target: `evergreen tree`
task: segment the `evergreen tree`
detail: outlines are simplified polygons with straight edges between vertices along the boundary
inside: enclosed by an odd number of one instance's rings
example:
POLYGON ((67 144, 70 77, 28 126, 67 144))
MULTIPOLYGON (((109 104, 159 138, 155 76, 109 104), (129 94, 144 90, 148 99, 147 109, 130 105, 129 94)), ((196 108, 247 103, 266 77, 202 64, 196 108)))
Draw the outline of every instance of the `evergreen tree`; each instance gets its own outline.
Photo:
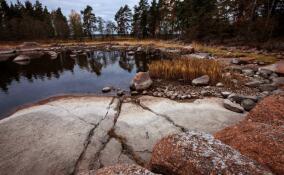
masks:
POLYGON ((159 20, 158 22, 159 12, 158 5, 156 1, 157 0, 153 0, 150 7, 149 14, 149 32, 152 37, 155 37, 157 33, 158 24, 159 20))
POLYGON ((88 5, 84 10, 85 11, 81 11, 81 13, 83 16, 83 26, 84 34, 90 37, 91 39, 92 37, 92 35, 95 30, 96 26, 95 23, 96 25, 96 18, 94 13, 92 13, 92 7, 88 5))
POLYGON ((125 6, 120 8, 116 14, 115 16, 115 20, 117 23, 117 33, 120 34, 128 34, 131 29, 131 23, 132 13, 129 7, 127 6, 129 5, 125 5, 125 6))
POLYGON ((62 13, 61 8, 56 9, 58 10, 52 12, 52 22, 54 27, 55 35, 56 37, 61 38, 68 38, 70 32, 69 29, 68 23, 66 18, 62 13))
POLYGON ((105 26, 105 22, 102 17, 98 17, 97 20, 97 27, 96 28, 98 32, 102 35, 104 34, 105 26))
POLYGON ((113 35, 116 30, 116 26, 114 22, 110 21, 108 21, 106 22, 106 26, 105 33, 108 35, 113 35))
POLYGON ((143 37, 144 38, 148 36, 149 32, 148 15, 148 13, 149 5, 147 0, 140 0, 139 4, 135 9, 134 16, 133 20, 135 29, 134 31, 136 32, 133 34, 139 37, 143 37))

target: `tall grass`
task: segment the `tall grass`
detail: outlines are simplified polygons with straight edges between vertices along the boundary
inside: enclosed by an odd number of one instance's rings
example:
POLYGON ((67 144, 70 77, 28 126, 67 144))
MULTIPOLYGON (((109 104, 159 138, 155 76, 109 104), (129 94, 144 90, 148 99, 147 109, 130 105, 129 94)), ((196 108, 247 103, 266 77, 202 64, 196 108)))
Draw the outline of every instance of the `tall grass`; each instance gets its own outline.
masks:
POLYGON ((191 81, 196 78, 204 75, 208 75, 210 78, 210 82, 211 84, 219 82, 222 80, 222 65, 218 61, 212 60, 194 59, 178 58, 180 59, 168 60, 161 60, 150 63, 149 67, 149 71, 152 78, 160 78, 170 80, 177 80, 181 79, 187 82, 191 81))

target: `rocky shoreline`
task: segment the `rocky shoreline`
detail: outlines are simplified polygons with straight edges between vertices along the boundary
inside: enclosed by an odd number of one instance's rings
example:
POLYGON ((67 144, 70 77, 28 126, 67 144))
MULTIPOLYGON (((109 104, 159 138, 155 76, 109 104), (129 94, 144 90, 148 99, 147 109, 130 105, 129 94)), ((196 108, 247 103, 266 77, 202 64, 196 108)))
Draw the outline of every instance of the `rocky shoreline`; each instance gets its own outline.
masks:
POLYGON ((35 49, 37 43, 24 43, 18 50, 9 52, 0 52, 0 59, 12 61, 22 64, 43 54, 53 59, 61 52, 68 52, 71 58, 80 55, 85 55, 94 50, 123 50, 129 54, 139 54, 144 53, 154 56, 178 57, 188 55, 200 59, 215 59, 221 61, 226 66, 221 74, 230 81, 211 84, 209 75, 204 75, 189 82, 178 80, 152 79, 149 72, 138 72, 130 84, 130 90, 118 89, 114 87, 106 87, 101 90, 103 94, 116 92, 116 97, 78 96, 68 96, 49 99, 19 110, 10 116, 0 121, 0 172, 7 175, 18 174, 77 174, 81 175, 90 174, 108 175, 113 174, 142 174, 149 175, 157 173, 178 175, 189 174, 284 174, 283 155, 283 129, 284 113, 283 108, 284 68, 283 60, 267 66, 256 60, 238 58, 223 60, 204 53, 195 52, 192 47, 186 46, 179 48, 157 48, 153 46, 106 45, 86 46, 55 46, 48 48, 35 49))

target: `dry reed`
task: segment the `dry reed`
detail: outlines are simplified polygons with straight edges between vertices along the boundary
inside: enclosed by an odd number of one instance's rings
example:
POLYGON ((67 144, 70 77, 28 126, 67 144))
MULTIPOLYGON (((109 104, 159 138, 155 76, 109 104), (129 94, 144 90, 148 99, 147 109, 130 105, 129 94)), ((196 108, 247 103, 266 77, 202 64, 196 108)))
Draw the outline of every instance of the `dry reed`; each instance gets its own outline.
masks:
POLYGON ((182 79, 182 80, 187 82, 191 81, 196 78, 204 75, 208 75, 210 78, 210 82, 211 84, 219 82, 222 80, 222 66, 218 61, 212 60, 193 59, 185 58, 178 58, 180 59, 168 60, 161 60, 152 62, 149 66, 149 71, 152 78, 160 78, 170 80, 177 80, 182 79))

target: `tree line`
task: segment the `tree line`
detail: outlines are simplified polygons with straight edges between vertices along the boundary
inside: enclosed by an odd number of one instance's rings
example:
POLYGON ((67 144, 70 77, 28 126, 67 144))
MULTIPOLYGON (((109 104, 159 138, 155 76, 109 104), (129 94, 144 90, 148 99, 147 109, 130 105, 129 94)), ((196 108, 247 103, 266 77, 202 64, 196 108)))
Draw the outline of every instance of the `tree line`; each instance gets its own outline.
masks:
POLYGON ((6 0, 0 0, 0 40, 40 39, 57 38, 63 39, 71 37, 75 38, 88 37, 92 38, 94 34, 111 35, 115 34, 126 35, 131 35, 135 37, 142 38, 150 37, 155 38, 171 36, 179 37, 183 39, 217 39, 236 38, 246 40, 267 40, 272 38, 283 37, 284 33, 284 0, 150 0, 141 0, 132 9, 127 5, 120 7, 114 17, 114 21, 105 21, 102 17, 97 17, 89 5, 79 13, 73 10, 67 18, 63 14, 61 8, 51 11, 51 12, 38 1, 33 4, 29 1, 12 3, 7 4, 6 0))

